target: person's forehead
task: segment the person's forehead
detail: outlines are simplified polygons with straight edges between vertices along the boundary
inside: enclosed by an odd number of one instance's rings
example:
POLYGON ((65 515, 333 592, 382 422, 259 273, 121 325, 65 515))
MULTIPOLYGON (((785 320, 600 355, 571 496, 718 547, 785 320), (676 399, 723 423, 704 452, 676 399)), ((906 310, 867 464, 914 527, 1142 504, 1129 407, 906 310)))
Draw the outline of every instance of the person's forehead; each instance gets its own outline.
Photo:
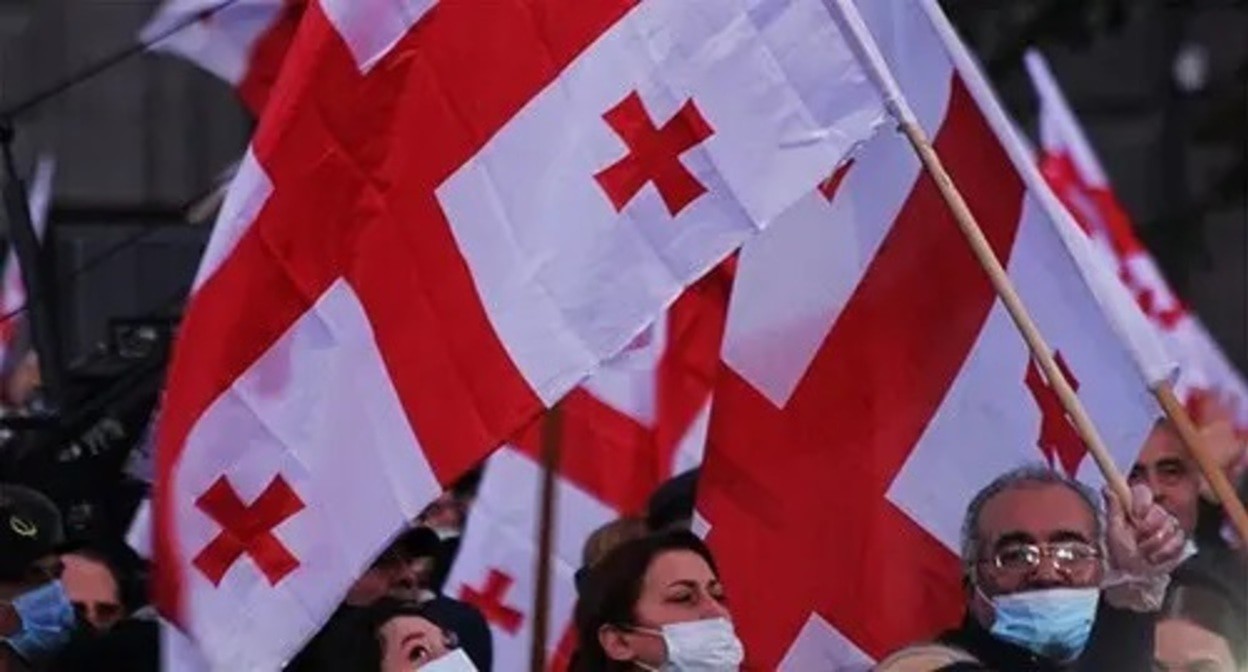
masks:
POLYGON ((65 572, 85 576, 114 580, 113 572, 108 565, 101 561, 74 553, 69 553, 60 557, 64 566, 65 572))
POLYGON ((1176 433, 1166 425, 1160 424, 1153 428, 1142 447, 1136 462, 1146 465, 1152 465, 1161 460, 1174 458, 1181 459, 1186 459, 1186 451, 1176 433))
POLYGON ((659 554, 651 563, 647 571, 646 578, 646 586, 661 589, 677 581, 691 581, 702 583, 714 579, 714 575, 709 566, 701 556, 694 552, 686 550, 671 550, 659 554))
POLYGON ((422 617, 413 615, 399 615, 387 621, 382 630, 397 637, 405 637, 414 635, 427 637, 441 632, 438 627, 428 620, 422 617))
POLYGON ((985 503, 980 513, 979 522, 980 531, 990 540, 998 536, 1014 533, 1028 534, 1042 541, 1052 533, 1064 530, 1081 531, 1091 537, 1095 528, 1094 515, 1083 498, 1071 489, 1061 484, 1021 484, 996 494, 985 503))
POLYGON ((1229 644, 1220 636, 1184 619, 1170 618, 1160 622, 1157 627, 1156 638, 1157 654, 1167 662, 1184 664, 1202 660, 1219 660, 1231 658, 1229 644))

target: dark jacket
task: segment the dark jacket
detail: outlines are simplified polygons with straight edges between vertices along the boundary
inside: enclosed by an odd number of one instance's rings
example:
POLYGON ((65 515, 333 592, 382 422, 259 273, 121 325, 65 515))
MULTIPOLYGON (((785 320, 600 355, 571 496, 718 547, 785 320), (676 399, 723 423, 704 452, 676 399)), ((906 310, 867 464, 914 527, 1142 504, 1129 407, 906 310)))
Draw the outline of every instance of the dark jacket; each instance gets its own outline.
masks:
POLYGON ((1151 672, 1154 642, 1155 615, 1120 610, 1110 606, 1102 599, 1088 644, 1082 656, 1074 663, 1062 664, 1043 658, 1027 650, 994 637, 969 613, 960 628, 943 634, 940 638, 941 643, 956 647, 976 657, 983 665, 983 669, 1001 672, 1151 672))

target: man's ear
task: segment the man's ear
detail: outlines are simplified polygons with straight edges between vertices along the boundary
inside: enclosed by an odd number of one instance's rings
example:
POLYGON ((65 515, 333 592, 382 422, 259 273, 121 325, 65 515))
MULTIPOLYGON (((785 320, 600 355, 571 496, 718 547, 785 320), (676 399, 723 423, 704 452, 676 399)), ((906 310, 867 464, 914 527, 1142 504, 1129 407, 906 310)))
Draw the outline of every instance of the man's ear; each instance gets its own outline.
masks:
POLYGON ((626 632, 622 629, 613 625, 602 625, 598 632, 599 642, 608 659, 619 661, 630 661, 635 659, 637 654, 626 632))

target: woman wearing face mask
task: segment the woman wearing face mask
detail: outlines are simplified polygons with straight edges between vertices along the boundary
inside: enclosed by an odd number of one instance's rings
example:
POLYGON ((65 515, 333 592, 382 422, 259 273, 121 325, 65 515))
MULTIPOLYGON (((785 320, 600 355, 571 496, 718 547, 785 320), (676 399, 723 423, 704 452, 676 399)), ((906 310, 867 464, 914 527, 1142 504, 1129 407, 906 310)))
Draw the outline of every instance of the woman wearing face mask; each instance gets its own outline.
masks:
POLYGON ((704 543, 690 532, 674 531, 628 541, 615 548, 586 574, 575 614, 580 645, 575 672, 608 672, 632 670, 668 670, 738 671, 744 657, 744 648, 735 634, 714 560, 704 543))
POLYGON ((1154 672, 1235 672, 1248 669, 1248 624, 1243 613, 1237 610, 1225 596, 1226 592, 1217 592, 1213 584, 1186 580, 1172 585, 1162 609, 1156 628, 1154 672))

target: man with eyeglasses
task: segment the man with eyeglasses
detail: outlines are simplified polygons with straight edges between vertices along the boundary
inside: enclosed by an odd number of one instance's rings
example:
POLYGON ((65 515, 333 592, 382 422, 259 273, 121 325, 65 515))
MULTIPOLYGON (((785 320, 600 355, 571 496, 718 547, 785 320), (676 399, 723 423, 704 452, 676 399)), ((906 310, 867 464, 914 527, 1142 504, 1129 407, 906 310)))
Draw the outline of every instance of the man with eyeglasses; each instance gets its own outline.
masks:
MULTIPOLYGON (((1170 571, 1183 559, 1186 536, 1176 518, 1156 504, 1146 486, 1134 486, 1128 514, 1112 495, 1106 497, 1108 515, 1103 515, 1095 494, 1082 484, 1042 465, 1016 469, 997 478, 974 497, 963 521, 962 554, 968 600, 967 616, 960 628, 940 636, 940 646, 950 648, 949 666, 907 666, 904 652, 881 669, 898 670, 993 670, 997 672, 1056 672, 1079 671, 1146 672, 1151 670, 1155 616, 1163 601, 1170 571)), ((932 646, 922 647, 929 656, 932 646)))

